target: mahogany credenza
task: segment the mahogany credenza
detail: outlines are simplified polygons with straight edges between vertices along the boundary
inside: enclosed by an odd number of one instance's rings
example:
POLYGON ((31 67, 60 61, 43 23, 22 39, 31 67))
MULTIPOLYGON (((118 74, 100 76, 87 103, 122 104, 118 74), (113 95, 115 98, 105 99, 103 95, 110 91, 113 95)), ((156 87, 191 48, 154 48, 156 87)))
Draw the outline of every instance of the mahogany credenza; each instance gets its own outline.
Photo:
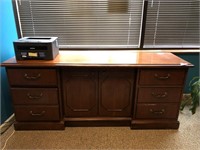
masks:
POLYGON ((193 65, 171 53, 159 52, 119 51, 60 51, 58 56, 53 60, 25 60, 17 61, 14 57, 2 63, 1 66, 6 67, 7 75, 9 81, 16 120, 14 126, 16 130, 52 129, 63 129, 67 126, 129 126, 133 129, 178 129, 179 125, 178 117, 179 113, 179 109, 188 68, 193 65))

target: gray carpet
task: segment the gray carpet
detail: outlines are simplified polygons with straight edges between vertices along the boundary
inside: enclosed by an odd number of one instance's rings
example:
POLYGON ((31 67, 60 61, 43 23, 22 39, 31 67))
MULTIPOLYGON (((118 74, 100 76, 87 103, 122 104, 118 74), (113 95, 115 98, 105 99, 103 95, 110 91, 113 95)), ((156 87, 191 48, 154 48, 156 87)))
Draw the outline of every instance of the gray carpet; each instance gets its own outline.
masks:
MULTIPOLYGON (((177 130, 132 130, 128 127, 73 127, 68 127, 63 131, 15 131, 12 137, 8 141, 5 149, 166 149, 175 150, 179 149, 190 150, 200 150, 200 110, 198 107, 198 111, 195 115, 191 115, 188 109, 186 109, 180 113, 179 119, 180 123, 180 128, 177 130)), ((1 149, 4 145, 5 141, 13 131, 13 125, 1 136, 1 149)))

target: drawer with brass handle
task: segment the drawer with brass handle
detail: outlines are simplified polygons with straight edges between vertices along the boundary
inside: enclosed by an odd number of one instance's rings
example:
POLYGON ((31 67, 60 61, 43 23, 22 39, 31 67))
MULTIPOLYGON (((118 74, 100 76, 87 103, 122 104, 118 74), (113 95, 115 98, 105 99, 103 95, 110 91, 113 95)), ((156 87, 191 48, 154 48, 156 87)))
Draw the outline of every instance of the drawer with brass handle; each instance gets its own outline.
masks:
POLYGON ((44 104, 50 105, 54 104, 58 104, 58 89, 56 88, 11 88, 12 98, 14 104, 18 105, 31 104, 35 104, 39 105, 44 104))
POLYGON ((138 88, 138 101, 139 103, 144 102, 150 103, 151 102, 162 102, 160 103, 167 102, 179 102, 182 95, 182 88, 180 87, 142 87, 138 88))
POLYGON ((182 85, 184 82, 185 74, 185 70, 181 69, 142 69, 140 70, 139 83, 141 85, 182 85))
POLYGON ((59 119, 59 110, 58 106, 15 106, 15 116, 17 121, 58 121, 59 119))
POLYGON ((7 69, 7 72, 10 84, 13 86, 21 86, 25 85, 34 86, 56 86, 57 84, 57 77, 56 70, 54 69, 7 69))
POLYGON ((136 118, 140 118, 153 119, 157 118, 162 119, 175 119, 177 117, 178 113, 178 104, 170 103, 166 104, 137 104, 136 118))

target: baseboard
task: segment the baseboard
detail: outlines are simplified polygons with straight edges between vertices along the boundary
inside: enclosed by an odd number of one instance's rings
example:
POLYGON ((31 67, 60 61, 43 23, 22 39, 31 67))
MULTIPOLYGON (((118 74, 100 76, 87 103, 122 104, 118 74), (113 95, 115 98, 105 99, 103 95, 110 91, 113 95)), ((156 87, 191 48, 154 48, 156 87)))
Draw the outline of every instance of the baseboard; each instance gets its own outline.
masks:
POLYGON ((13 113, 4 123, 0 125, 0 130, 2 135, 14 122, 15 120, 15 117, 13 113))
POLYGON ((16 130, 63 130, 65 129, 64 122, 65 121, 49 122, 19 122, 15 121, 14 124, 15 131, 16 130))
POLYGON ((145 120, 133 120, 132 122, 131 129, 178 129, 179 127, 179 123, 180 125, 179 121, 175 120, 155 120, 157 119, 153 120, 147 120, 143 119, 145 120))

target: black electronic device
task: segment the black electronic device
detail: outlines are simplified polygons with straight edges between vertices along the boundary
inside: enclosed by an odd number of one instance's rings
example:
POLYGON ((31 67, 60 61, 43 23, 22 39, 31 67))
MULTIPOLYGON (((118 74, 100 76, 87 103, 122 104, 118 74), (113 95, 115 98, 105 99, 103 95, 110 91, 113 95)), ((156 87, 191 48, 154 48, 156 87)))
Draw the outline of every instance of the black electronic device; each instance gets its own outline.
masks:
POLYGON ((26 60, 30 59, 41 60, 52 60, 57 56, 59 52, 59 48, 57 39, 59 39, 56 37, 23 37, 25 38, 21 38, 13 42, 15 51, 15 55, 17 60, 26 60))

